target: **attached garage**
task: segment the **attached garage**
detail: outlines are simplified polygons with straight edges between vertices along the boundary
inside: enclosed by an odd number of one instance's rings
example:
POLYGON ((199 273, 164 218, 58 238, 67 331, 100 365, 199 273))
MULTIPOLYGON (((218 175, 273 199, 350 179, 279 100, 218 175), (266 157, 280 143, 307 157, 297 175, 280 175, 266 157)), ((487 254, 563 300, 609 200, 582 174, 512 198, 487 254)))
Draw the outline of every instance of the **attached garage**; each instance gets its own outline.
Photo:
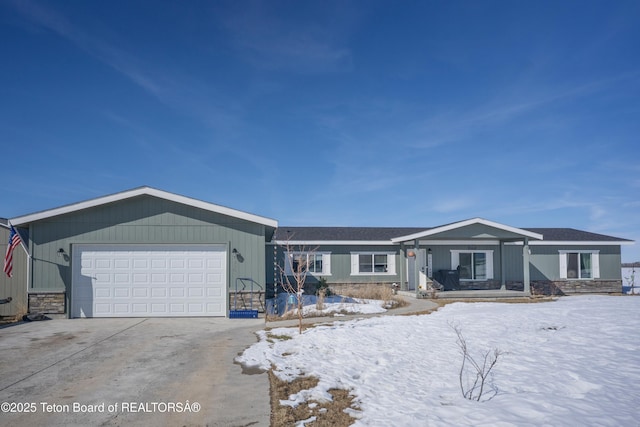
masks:
POLYGON ((266 269, 265 242, 270 241, 277 227, 275 220, 148 187, 135 189, 11 219, 11 224, 23 230, 28 239, 28 292, 29 308, 43 313, 65 315, 69 317, 149 317, 226 316, 238 278, 248 279, 264 297, 266 269))
POLYGON ((181 245, 74 245, 73 250, 73 263, 71 308, 71 317, 166 317, 189 316, 225 316, 227 304, 226 246, 181 245))

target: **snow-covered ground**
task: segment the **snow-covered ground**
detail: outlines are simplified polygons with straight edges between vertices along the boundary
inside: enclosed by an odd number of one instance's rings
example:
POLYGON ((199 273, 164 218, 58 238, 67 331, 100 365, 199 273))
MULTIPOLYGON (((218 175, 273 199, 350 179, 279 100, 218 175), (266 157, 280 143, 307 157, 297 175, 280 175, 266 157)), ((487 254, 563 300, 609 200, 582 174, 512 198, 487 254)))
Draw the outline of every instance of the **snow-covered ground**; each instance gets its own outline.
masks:
MULTIPOLYGON (((303 316, 307 317, 322 316, 338 316, 346 314, 355 313, 372 314, 385 312, 387 307, 383 301, 352 298, 339 295, 332 295, 324 298, 324 302, 319 308, 318 299, 315 295, 303 295, 303 316)), ((291 294, 281 293, 274 299, 267 300, 267 309, 269 313, 273 314, 277 313, 281 315, 289 313, 297 314, 297 298, 295 294, 291 294)))
MULTIPOLYGON (((351 299, 351 302, 337 302, 323 303, 320 308, 318 304, 309 305, 303 306, 303 316, 306 317, 348 314, 354 313, 365 314, 373 314, 386 312, 385 301, 361 299, 351 299)), ((293 310, 297 313, 297 309, 293 310)))
POLYGON ((269 368, 273 363, 277 377, 287 380, 304 374, 320 378, 317 388, 298 394, 281 403, 295 405, 329 397, 327 390, 333 388, 350 389, 360 410, 354 413, 360 426, 392 425, 397 426, 537 426, 542 425, 565 426, 640 426, 640 297, 624 296, 576 296, 562 298, 555 302, 523 304, 481 303, 456 303, 448 305, 429 315, 415 316, 387 316, 321 325, 299 334, 295 328, 281 328, 270 331, 274 335, 287 335, 294 338, 271 343, 266 340, 266 332, 260 332, 261 341, 245 351, 238 359, 243 364, 269 368), (488 381, 490 400, 475 402, 462 397, 459 384, 459 371, 462 359, 453 326, 458 326, 465 338, 471 355, 478 359, 483 352, 497 348, 503 352, 488 381))

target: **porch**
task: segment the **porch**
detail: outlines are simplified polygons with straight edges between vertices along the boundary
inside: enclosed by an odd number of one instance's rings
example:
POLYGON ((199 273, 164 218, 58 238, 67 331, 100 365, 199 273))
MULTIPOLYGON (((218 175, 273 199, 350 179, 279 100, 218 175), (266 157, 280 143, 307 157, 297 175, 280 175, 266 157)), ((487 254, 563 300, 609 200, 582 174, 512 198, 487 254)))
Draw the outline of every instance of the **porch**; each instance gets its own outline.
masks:
POLYGON ((455 223, 392 239, 394 243, 400 243, 401 258, 405 261, 400 270, 400 290, 419 297, 423 295, 441 298, 494 298, 529 297, 531 293, 529 240, 542 240, 543 235, 478 218, 455 223))

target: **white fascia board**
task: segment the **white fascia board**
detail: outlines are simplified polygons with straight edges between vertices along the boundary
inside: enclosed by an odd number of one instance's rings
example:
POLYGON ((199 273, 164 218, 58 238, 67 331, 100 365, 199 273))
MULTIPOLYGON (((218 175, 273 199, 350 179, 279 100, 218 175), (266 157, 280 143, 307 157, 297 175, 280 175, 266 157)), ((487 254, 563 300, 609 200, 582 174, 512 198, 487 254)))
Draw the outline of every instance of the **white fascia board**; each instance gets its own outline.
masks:
POLYGON ((434 228, 410 235, 393 238, 392 241, 396 243, 405 241, 418 239, 432 235, 475 224, 481 224, 510 232, 534 239, 543 240, 543 236, 541 234, 530 232, 530 231, 513 227, 480 218, 475 218, 466 220, 443 226, 434 228))
POLYGON ((278 222, 275 220, 259 216, 214 204, 148 187, 141 187, 134 189, 89 200, 31 214, 26 215, 14 218, 10 220, 11 224, 16 225, 20 225, 77 211, 119 201, 142 195, 148 195, 210 211, 230 216, 275 228, 278 226, 278 222))
POLYGON ((309 246, 314 245, 318 246, 323 245, 368 245, 372 246, 377 245, 395 245, 397 244, 389 240, 379 241, 332 241, 328 240, 324 241, 297 241, 277 240, 275 241, 269 242, 266 244, 275 245, 280 245, 285 246, 288 244, 291 246, 297 246, 304 245, 309 246))
POLYGON ((426 246, 433 245, 431 246, 448 245, 499 245, 501 241, 497 240, 420 240, 419 243, 422 246, 426 246))
MULTIPOLYGON (((596 246, 598 245, 605 246, 632 245, 636 243, 633 241, 570 241, 530 241, 528 245, 533 246, 596 246)), ((505 245, 518 245, 522 246, 524 242, 506 242, 505 245)))

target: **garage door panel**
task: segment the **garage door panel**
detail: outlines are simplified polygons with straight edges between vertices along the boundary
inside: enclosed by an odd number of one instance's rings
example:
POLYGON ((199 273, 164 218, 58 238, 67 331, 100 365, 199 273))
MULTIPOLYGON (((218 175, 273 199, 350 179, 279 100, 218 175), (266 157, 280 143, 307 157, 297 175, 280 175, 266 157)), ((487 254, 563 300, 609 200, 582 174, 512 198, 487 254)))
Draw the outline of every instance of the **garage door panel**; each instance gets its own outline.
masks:
POLYGON ((157 245, 153 246, 135 245, 73 245, 72 284, 72 317, 219 316, 226 315, 227 286, 226 271, 226 245, 198 246, 157 245))
POLYGON ((132 290, 132 297, 135 298, 145 298, 149 297, 149 289, 147 288, 133 287, 132 290))
POLYGON ((170 297, 174 298, 181 298, 185 296, 185 289, 181 287, 174 287, 170 288, 170 297))
POLYGON ((154 298, 166 298, 167 296, 167 289, 165 288, 151 288, 151 297, 154 298))
POLYGON ((222 290, 218 288, 207 288, 206 291, 206 296, 209 297, 221 297, 222 295, 222 290))
POLYGON ((184 313, 186 312, 184 304, 175 303, 171 303, 173 304, 170 304, 170 309, 172 314, 177 314, 184 313))
POLYGON ((113 291, 113 297, 116 298, 130 298, 131 294, 131 288, 125 287, 115 287, 113 291))
POLYGON ((185 274, 181 273, 171 273, 170 276, 170 282, 173 284, 185 284, 186 282, 186 278, 185 274))
POLYGON ((149 304, 143 303, 134 303, 132 304, 131 305, 131 309, 133 314, 147 314, 149 310, 148 305, 149 304))
POLYGON ((95 258, 94 268, 97 270, 111 270, 112 268, 112 263, 111 259, 101 258, 97 258, 96 260, 95 258))
POLYGON ((224 308, 219 304, 215 303, 210 303, 208 304, 207 305, 207 313, 214 313, 218 312, 224 308))
POLYGON ((189 273, 187 279, 189 284, 199 284, 204 283, 204 275, 201 273, 189 273))
POLYGON ((221 273, 211 273, 207 274, 207 282, 212 283, 221 283, 223 279, 222 280, 223 276, 221 273))
POLYGON ((96 300, 102 298, 111 298, 111 288, 103 287, 96 287, 95 289, 95 293, 94 295, 96 300))
POLYGON ((167 274, 163 273, 152 273, 151 276, 151 280, 152 284, 166 284, 167 282, 167 274))
MULTIPOLYGON (((108 314, 112 311, 111 309, 111 305, 109 304, 95 303, 94 306, 94 317, 98 317, 98 315, 103 314, 108 314)), ((85 310, 85 316, 89 318, 89 312, 88 314, 85 310)))
POLYGON ((130 269, 131 265, 130 260, 128 259, 114 259, 114 268, 117 269, 130 269))

